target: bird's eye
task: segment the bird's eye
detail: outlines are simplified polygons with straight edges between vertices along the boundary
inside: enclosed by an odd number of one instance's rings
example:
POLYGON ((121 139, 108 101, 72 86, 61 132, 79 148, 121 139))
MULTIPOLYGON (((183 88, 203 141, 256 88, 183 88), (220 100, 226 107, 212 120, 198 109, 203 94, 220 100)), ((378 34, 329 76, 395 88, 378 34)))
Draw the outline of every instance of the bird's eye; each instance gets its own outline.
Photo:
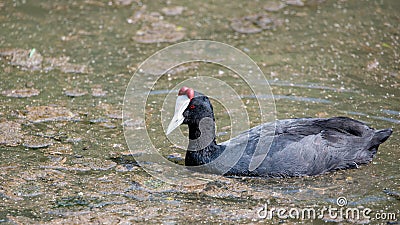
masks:
POLYGON ((189 109, 194 109, 195 107, 195 105, 191 105, 190 104, 189 109))

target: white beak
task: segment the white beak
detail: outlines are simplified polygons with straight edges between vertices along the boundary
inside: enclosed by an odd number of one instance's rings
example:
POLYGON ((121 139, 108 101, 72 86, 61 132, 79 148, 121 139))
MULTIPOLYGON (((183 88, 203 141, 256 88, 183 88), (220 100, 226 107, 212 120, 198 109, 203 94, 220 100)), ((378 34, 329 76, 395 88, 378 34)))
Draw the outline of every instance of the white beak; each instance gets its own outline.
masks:
POLYGON ((182 124, 185 118, 184 119, 183 113, 186 109, 190 102, 190 99, 186 96, 188 95, 179 95, 177 98, 175 108, 175 112, 173 117, 167 129, 166 134, 167 135, 168 135, 175 129, 180 125, 182 124))

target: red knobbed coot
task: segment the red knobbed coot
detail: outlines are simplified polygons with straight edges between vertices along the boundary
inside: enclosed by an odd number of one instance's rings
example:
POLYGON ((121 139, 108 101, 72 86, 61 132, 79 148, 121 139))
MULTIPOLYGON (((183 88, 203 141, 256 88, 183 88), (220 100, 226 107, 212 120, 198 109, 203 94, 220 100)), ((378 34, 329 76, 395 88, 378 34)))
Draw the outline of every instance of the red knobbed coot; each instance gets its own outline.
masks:
POLYGON ((232 176, 290 177, 294 176, 315 175, 339 169, 356 168, 361 164, 369 163, 376 153, 380 144, 387 140, 392 133, 392 129, 375 130, 369 127, 362 122, 345 117, 323 118, 306 118, 279 120, 274 123, 265 123, 247 130, 230 140, 218 145, 215 140, 215 122, 213 108, 208 97, 187 87, 182 87, 179 91, 176 103, 174 116, 167 129, 167 135, 181 124, 187 124, 189 129, 189 144, 185 159, 185 166, 198 166, 210 164, 225 155, 222 162, 213 166, 220 167, 230 162, 229 154, 241 153, 229 168, 223 171, 223 175, 232 176), (223 152, 229 148, 228 155, 223 152))

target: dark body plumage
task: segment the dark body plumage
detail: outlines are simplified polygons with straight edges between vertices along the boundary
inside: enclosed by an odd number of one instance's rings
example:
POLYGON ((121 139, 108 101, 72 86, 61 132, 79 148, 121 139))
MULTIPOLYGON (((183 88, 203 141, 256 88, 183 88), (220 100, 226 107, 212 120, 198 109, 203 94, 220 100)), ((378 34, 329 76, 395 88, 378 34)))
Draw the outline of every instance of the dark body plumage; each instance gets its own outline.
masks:
MULTIPOLYGON (((206 164, 216 159, 229 146, 235 146, 230 151, 241 146, 245 148, 240 160, 224 175, 233 176, 289 177, 294 176, 315 175, 339 169, 356 168, 360 165, 370 162, 376 153, 380 144, 387 140, 392 133, 392 129, 374 130, 363 123, 346 117, 322 118, 308 118, 279 120, 275 123, 266 123, 252 128, 229 140, 218 145, 215 140, 215 129, 213 109, 209 99, 205 96, 196 92, 195 96, 183 114, 185 118, 183 123, 189 125, 189 145, 185 160, 186 166, 196 166, 206 164), (257 145, 261 137, 266 140, 273 140, 267 153, 263 160, 255 170, 249 170, 249 164, 254 156, 257 145), (204 132, 212 139, 211 143, 197 151, 190 151, 200 145, 194 141, 204 132), (199 129, 199 122, 207 116, 211 122, 205 128, 199 129)), ((261 148, 264 140, 261 140, 261 148)), ((270 144, 266 144, 266 149, 270 144)))

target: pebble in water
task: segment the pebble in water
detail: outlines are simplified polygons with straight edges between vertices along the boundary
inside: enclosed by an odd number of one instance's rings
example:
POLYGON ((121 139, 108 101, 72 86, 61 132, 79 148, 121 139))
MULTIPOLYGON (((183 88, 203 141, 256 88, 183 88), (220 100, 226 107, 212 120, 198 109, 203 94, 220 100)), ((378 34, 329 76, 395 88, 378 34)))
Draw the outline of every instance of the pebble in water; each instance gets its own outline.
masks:
POLYGON ((117 126, 111 123, 101 123, 100 126, 111 129, 117 128, 115 127, 117 126))
POLYGON ((5 58, 11 65, 16 66, 23 70, 33 71, 42 69, 46 71, 57 69, 65 73, 88 73, 92 70, 85 64, 77 64, 69 63, 69 57, 44 57, 34 48, 29 50, 23 49, 15 48, 13 49, 0 49, 0 56, 5 58))
POLYGON ((182 27, 178 27, 175 25, 164 21, 160 21, 158 22, 152 23, 149 25, 144 25, 136 34, 133 38, 136 41, 142 43, 150 43, 171 42, 175 42, 180 40, 184 38, 185 37, 185 33, 183 28, 182 27))
POLYGON ((299 6, 304 6, 304 2, 301 0, 287 0, 284 2, 288 5, 299 6))
POLYGON ((105 123, 109 122, 109 120, 104 118, 95 118, 97 119, 92 119, 88 121, 93 124, 96 123, 105 123))
POLYGON ((13 146, 18 146, 22 141, 23 135, 21 131, 21 124, 11 121, 0 122, 0 145, 13 146))
POLYGON ((135 170, 139 168, 139 167, 132 164, 124 164, 122 165, 117 165, 115 169, 118 172, 130 172, 135 170))
POLYGON ((67 96, 70 97, 78 97, 86 95, 89 92, 77 89, 72 89, 74 90, 67 90, 63 93, 67 96))
POLYGON ((285 6, 286 8, 286 4, 283 3, 279 1, 268 1, 264 7, 265 10, 271 12, 276 12, 284 8, 285 6))
POLYGON ((16 89, 1 91, 2 95, 9 97, 22 98, 26 98, 39 95, 40 93, 40 91, 36 89, 32 88, 28 88, 24 89, 16 89))
POLYGON ((26 117, 30 122, 37 123, 53 121, 70 121, 76 119, 77 119, 77 114, 76 114, 72 112, 68 109, 64 107, 54 106, 27 106, 26 108, 27 112, 26 117))
POLYGON ((62 57, 51 57, 45 58, 45 61, 44 70, 48 71, 52 70, 57 69, 65 73, 78 73, 76 74, 84 73, 88 73, 92 70, 87 65, 83 64, 74 64, 69 62, 70 58, 65 56, 60 56, 62 57))
MULTIPOLYGON (((141 28, 137 31, 135 36, 132 39, 140 43, 152 43, 171 42, 175 42, 180 40, 184 38, 185 36, 184 28, 181 27, 163 20, 163 16, 158 12, 146 12, 147 7, 144 4, 139 10, 135 12, 133 16, 127 19, 128 23, 136 24, 137 23, 141 23, 141 28)), ((184 8, 177 7, 175 8, 164 8, 163 11, 164 14, 175 15, 181 14, 184 8)))
POLYGON ((367 70, 370 71, 378 68, 379 64, 379 61, 375 59, 372 61, 368 62, 367 66, 367 70))
POLYGON ((23 49, 3 49, 1 50, 0 51, 0 56, 2 56, 9 60, 11 65, 18 66, 23 70, 37 70, 41 69, 41 65, 43 60, 43 56, 37 51, 34 49, 29 50, 23 49))
POLYGON ((97 109, 104 111, 104 115, 112 119, 122 119, 122 113, 121 109, 116 108, 115 106, 110 104, 104 103, 100 104, 95 108, 99 108, 97 109))
POLYGON ((162 16, 160 13, 156 12, 150 12, 150 13, 145 10, 147 10, 147 6, 145 5, 143 5, 140 9, 135 12, 134 15, 133 15, 127 19, 127 22, 130 24, 135 24, 141 22, 157 22, 161 20, 162 20, 162 16))
POLYGON ((82 165, 87 166, 92 170, 108 170, 113 168, 118 164, 110 160, 104 160, 96 158, 79 158, 74 160, 73 159, 73 163, 82 165))
POLYGON ((73 153, 73 151, 71 145, 66 144, 62 144, 58 143, 56 144, 54 144, 45 150, 44 152, 49 155, 72 155, 73 153))
POLYGON ((101 86, 96 86, 92 88, 91 89, 93 98, 94 97, 103 97, 107 95, 108 91, 103 90, 101 86))
POLYGON ((111 111, 110 111, 105 115, 112 119, 122 119, 122 111, 118 110, 113 110, 111 111))
POLYGON ((161 10, 164 15, 168 16, 172 16, 181 15, 185 9, 185 7, 181 6, 175 6, 173 7, 165 7, 162 9, 161 10))
POLYGON ((113 2, 117 5, 126 6, 130 5, 135 1, 133 0, 114 0, 113 2))
POLYGON ((46 148, 53 144, 52 142, 48 141, 43 141, 45 142, 33 140, 28 140, 30 141, 26 141, 21 145, 27 148, 36 149, 42 148, 46 148))
POLYGON ((281 24, 281 21, 277 19, 274 19, 269 16, 265 14, 254 14, 256 15, 251 15, 240 18, 234 19, 232 20, 230 25, 232 29, 239 33, 243 33, 247 34, 258 33, 264 30, 272 29, 281 24))
POLYGON ((42 165, 41 168, 46 169, 66 170, 69 171, 79 171, 84 172, 94 170, 98 171, 102 171, 109 170, 115 167, 118 164, 110 160, 104 160, 96 158, 77 158, 72 160, 68 163, 65 161, 57 162, 53 164, 50 164, 42 165))
POLYGON ((52 145, 54 143, 50 140, 42 138, 34 137, 26 136, 28 137, 25 137, 24 143, 21 145, 27 148, 34 149, 46 148, 52 145))

